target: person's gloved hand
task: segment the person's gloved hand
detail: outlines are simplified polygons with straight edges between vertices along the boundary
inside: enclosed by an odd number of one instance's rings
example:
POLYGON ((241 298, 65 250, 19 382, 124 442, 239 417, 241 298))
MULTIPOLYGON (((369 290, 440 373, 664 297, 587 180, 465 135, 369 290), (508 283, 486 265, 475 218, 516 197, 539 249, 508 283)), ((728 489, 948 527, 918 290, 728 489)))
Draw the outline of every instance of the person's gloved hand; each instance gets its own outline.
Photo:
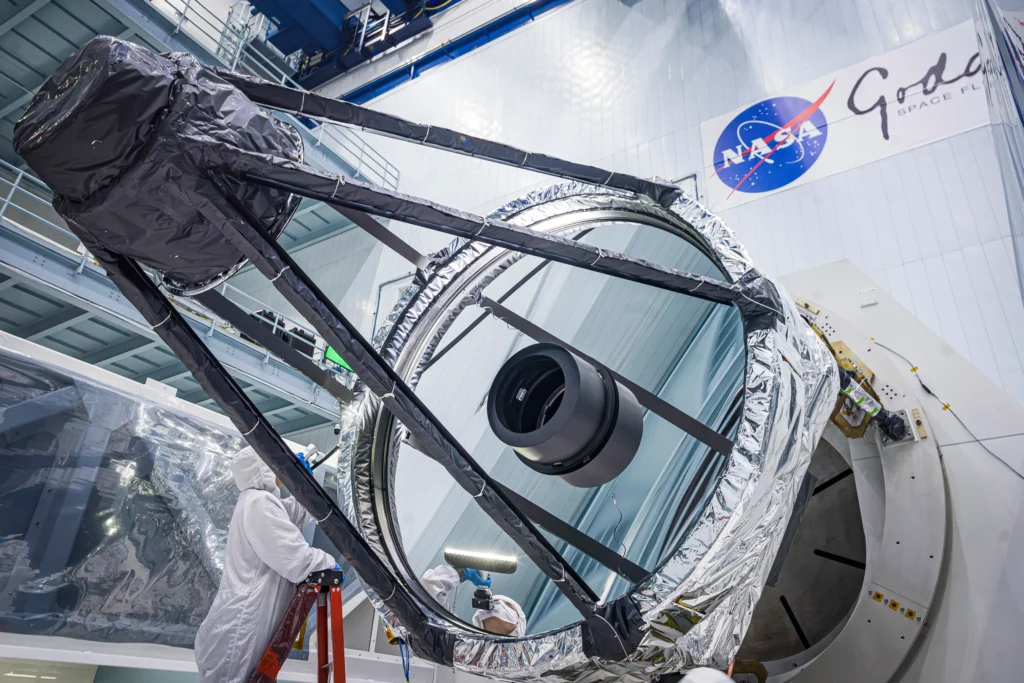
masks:
POLYGON ((310 474, 313 474, 312 469, 307 459, 307 452, 311 458, 316 452, 316 446, 310 443, 304 450, 295 454, 297 459, 310 474))
POLYGON ((474 585, 479 587, 490 588, 492 582, 489 574, 486 579, 477 569, 466 568, 461 570, 461 574, 464 581, 469 581, 474 585))
POLYGON ((303 453, 301 452, 296 454, 296 457, 306 470, 308 472, 312 475, 312 469, 306 459, 303 453))

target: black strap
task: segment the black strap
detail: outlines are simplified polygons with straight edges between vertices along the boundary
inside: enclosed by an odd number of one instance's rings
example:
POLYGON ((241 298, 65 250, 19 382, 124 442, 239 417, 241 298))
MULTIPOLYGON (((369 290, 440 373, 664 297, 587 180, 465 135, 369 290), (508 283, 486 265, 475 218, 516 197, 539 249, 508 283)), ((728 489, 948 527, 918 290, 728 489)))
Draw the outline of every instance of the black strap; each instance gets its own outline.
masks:
MULTIPOLYGON (((437 362, 466 337, 481 323, 488 317, 486 313, 481 315, 477 318, 430 359, 424 368, 424 372, 437 362)), ((547 261, 543 261, 498 299, 499 302, 503 302, 529 281, 534 276, 546 267, 551 262, 547 261)))
MULTIPOLYGON (((501 490, 520 511, 534 523, 580 550, 606 567, 634 583, 639 583, 647 577, 648 571, 565 522, 506 486, 495 481, 494 485, 501 490)), ((405 442, 411 447, 423 453, 424 447, 415 437, 408 435, 405 442)))
POLYGON ((393 250, 408 261, 418 269, 424 269, 429 262, 429 258, 418 251, 393 233, 384 226, 364 212, 353 209, 330 205, 341 215, 393 250))
MULTIPOLYGON (((434 354, 423 369, 424 372, 459 343, 481 323, 486 319, 488 314, 484 313, 477 318, 443 348, 434 354)), ((550 264, 550 261, 543 261, 535 267, 497 299, 498 303, 503 303, 541 271, 550 264)), ((578 240, 589 233, 592 229, 585 229, 573 236, 572 240, 578 240)))
POLYGON ((635 584, 644 580, 649 575, 645 569, 622 556, 517 493, 502 485, 502 490, 522 512, 536 524, 580 550, 604 566, 635 584))

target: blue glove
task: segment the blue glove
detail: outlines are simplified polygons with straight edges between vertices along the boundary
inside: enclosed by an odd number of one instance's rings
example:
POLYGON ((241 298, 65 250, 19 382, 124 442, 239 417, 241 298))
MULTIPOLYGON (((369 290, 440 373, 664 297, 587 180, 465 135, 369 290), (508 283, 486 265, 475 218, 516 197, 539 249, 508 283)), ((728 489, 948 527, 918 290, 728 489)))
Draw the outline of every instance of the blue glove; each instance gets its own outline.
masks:
POLYGON ((466 568, 462 570, 463 578, 478 587, 491 588, 491 579, 489 575, 486 579, 477 569, 466 568))
POLYGON ((333 570, 338 571, 339 571, 342 569, 339 564, 336 563, 333 568, 333 570))
POLYGON ((313 473, 312 469, 307 461, 303 452, 296 453, 296 457, 306 470, 308 472, 312 475, 313 473))

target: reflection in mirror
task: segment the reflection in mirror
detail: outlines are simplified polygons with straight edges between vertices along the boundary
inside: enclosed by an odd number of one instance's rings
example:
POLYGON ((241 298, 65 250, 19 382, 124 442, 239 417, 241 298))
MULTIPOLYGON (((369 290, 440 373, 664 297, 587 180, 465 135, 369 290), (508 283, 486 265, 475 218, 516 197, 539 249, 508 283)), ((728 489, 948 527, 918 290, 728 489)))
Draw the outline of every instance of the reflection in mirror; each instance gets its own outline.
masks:
MULTIPOLYGON (((510 447, 498 438, 488 424, 487 394, 502 364, 536 340, 488 315, 422 374, 416 392, 495 481, 649 573, 656 569, 679 545, 713 489, 724 459, 660 416, 644 408, 640 446, 621 474, 598 486, 585 489, 527 467, 510 447)), ((737 427, 744 368, 743 332, 739 314, 732 308, 556 263, 537 269, 542 260, 526 256, 486 285, 482 295, 496 300, 534 272, 502 305, 714 429, 732 438, 737 427)), ((401 444, 391 489, 397 510, 396 541, 401 544, 410 571, 421 578, 446 566, 444 548, 517 557, 515 574, 490 574, 493 597, 505 596, 523 608, 527 635, 577 622, 580 616, 548 578, 439 466, 408 443, 401 444)), ((583 242, 681 270, 720 279, 725 276, 705 254, 680 236, 647 225, 618 221, 595 223, 576 235, 583 242)), ((541 531, 604 603, 623 595, 633 583, 546 529, 541 531)), ((465 624, 480 623, 479 610, 473 606, 477 585, 461 580, 439 602, 465 624)), ((469 305, 443 335, 438 352, 469 327, 483 311, 469 305)), ((477 272, 452 285, 467 287, 477 272)))

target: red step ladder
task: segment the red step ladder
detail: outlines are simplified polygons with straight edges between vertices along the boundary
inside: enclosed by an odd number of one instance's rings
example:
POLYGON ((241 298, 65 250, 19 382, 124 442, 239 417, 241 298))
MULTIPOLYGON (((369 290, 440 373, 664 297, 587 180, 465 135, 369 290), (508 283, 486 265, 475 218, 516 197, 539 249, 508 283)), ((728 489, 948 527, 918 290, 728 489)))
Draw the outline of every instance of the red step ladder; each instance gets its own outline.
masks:
POLYGON ((275 681, 291 650, 311 608, 315 602, 317 606, 317 633, 318 683, 344 683, 346 678, 345 673, 342 591, 344 576, 343 571, 331 569, 313 573, 298 587, 295 595, 254 673, 250 679, 250 683, 269 683, 275 681), (333 682, 330 677, 332 666, 328 654, 333 649, 333 682))

